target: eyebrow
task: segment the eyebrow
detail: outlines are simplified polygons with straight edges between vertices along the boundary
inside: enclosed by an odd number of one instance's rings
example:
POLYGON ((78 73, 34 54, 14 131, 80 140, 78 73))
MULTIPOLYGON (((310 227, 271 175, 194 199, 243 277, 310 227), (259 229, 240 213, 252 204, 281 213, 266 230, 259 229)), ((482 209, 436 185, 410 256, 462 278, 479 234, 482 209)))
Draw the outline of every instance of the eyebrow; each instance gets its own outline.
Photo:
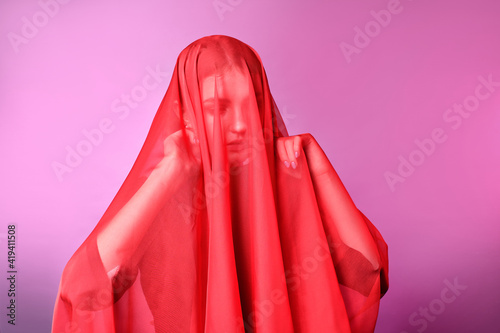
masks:
MULTIPOLYGON (((225 98, 218 98, 219 103, 226 103, 226 104, 230 102, 230 100, 225 98)), ((215 102, 215 99, 212 97, 209 98, 204 100, 203 99, 203 103, 206 103, 215 102)))
MULTIPOLYGON (((230 103, 231 99, 223 98, 218 98, 219 103, 227 104, 230 103)), ((210 98, 203 100, 203 103, 210 103, 215 101, 214 97, 210 97, 210 98)), ((259 93, 257 93, 256 96, 258 98, 263 97, 263 94, 259 93)), ((250 99, 250 96, 244 98, 244 101, 246 101, 250 99)))

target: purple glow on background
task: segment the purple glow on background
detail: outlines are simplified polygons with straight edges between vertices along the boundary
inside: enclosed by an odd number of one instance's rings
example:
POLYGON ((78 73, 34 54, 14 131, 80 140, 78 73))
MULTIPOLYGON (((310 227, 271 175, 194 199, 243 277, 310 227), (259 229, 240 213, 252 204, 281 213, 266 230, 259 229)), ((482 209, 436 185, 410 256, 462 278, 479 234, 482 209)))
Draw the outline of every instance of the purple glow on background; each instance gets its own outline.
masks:
POLYGON ((127 175, 141 147, 150 124, 169 83, 178 53, 186 46, 203 35, 222 34, 233 36, 252 46, 261 55, 274 96, 291 134, 312 133, 323 147, 358 207, 374 222, 390 246, 390 290, 382 300, 376 332, 498 332, 500 307, 500 172, 500 1, 431 1, 427 0, 325 1, 202 0, 190 1, 61 1, 56 9, 55 0, 27 1, 1 1, 0 6, 0 88, 1 195, 0 214, 0 331, 5 332, 49 332, 55 298, 63 266, 96 224, 127 175), (7 225, 17 224, 16 326, 7 324, 7 225), (66 163, 67 149, 92 148, 70 171, 56 176, 52 163, 66 163), (101 124, 109 133, 94 137, 95 145, 85 146, 85 131, 96 129, 101 124), (144 91, 142 79, 158 68, 161 73, 148 83, 157 87, 144 91), (127 108, 121 97, 133 93, 144 99, 127 108), (470 111, 453 112, 453 104, 465 104, 470 111), (467 289, 444 290, 455 282, 467 289), (401 158, 418 165, 401 167, 401 158), (217 12, 214 4, 225 4, 225 12, 217 12), (386 177, 388 171, 395 177, 392 186, 386 177), (369 34, 364 36, 356 32, 357 27, 369 34), (483 84, 489 78, 497 84, 483 84))

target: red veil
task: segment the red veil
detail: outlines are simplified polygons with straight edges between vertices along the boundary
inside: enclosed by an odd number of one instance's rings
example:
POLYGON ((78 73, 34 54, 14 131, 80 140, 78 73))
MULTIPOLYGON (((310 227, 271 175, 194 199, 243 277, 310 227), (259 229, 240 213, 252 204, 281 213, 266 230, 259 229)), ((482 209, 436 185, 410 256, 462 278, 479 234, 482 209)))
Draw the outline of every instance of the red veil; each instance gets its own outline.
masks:
POLYGON ((128 176, 96 227, 68 262, 63 272, 54 311, 52 332, 195 332, 216 333, 229 332, 374 332, 380 299, 388 289, 388 265, 387 246, 379 232, 356 207, 321 148, 309 134, 289 137, 269 89, 265 71, 259 56, 252 48, 236 39, 225 36, 209 36, 197 40, 184 49, 179 56, 166 94, 158 109, 145 142, 128 176), (300 142, 293 166, 285 153, 293 150, 292 142, 300 142))

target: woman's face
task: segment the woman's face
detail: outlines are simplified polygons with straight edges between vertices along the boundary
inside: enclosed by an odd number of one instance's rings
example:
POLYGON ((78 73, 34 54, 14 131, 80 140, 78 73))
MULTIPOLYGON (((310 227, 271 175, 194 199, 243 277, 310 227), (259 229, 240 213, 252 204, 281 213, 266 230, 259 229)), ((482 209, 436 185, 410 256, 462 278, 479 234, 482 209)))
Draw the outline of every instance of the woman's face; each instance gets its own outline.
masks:
MULTIPOLYGON (((217 77, 217 90, 219 110, 224 141, 228 156, 228 161, 231 168, 235 168, 243 166, 249 163, 251 150, 249 136, 249 120, 252 110, 258 113, 258 109, 255 99, 255 93, 249 81, 241 72, 234 70, 217 77)), ((214 90, 215 86, 215 76, 209 76, 202 83, 202 100, 209 147, 213 152, 213 135, 215 108, 214 90)))

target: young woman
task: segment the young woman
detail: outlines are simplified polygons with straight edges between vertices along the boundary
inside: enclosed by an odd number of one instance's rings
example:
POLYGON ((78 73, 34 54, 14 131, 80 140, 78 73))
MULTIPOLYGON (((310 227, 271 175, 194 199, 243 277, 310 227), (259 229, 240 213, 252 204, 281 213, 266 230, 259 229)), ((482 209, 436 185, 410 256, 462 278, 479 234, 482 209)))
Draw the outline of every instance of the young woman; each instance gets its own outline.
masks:
POLYGON ((356 207, 325 154, 310 134, 289 136, 269 89, 265 71, 258 55, 251 47, 231 37, 218 35, 201 38, 189 45, 179 55, 168 90, 156 114, 141 152, 121 188, 93 231, 68 262, 63 272, 54 312, 52 332, 316 332, 373 332, 381 299, 388 287, 388 268, 387 247, 380 233, 356 207))

